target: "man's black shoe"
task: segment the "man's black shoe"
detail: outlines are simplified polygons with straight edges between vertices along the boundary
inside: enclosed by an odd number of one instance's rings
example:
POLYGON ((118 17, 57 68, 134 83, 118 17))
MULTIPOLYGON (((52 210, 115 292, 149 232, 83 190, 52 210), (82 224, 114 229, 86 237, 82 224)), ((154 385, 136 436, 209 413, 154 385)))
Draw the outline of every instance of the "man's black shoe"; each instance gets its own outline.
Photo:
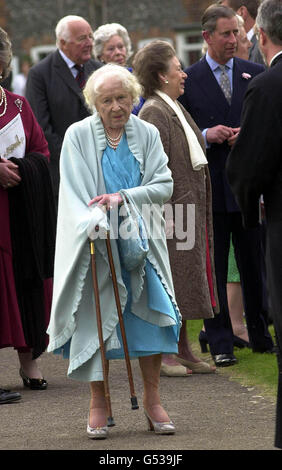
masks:
POLYGON ((213 355, 212 357, 216 366, 219 367, 224 367, 231 366, 237 363, 238 362, 236 358, 233 354, 219 354, 217 355, 213 355))
POLYGON ((9 390, 1 389, 0 387, 0 404, 4 404, 11 403, 15 401, 17 401, 21 399, 21 397, 20 393, 16 392, 13 392, 9 390))

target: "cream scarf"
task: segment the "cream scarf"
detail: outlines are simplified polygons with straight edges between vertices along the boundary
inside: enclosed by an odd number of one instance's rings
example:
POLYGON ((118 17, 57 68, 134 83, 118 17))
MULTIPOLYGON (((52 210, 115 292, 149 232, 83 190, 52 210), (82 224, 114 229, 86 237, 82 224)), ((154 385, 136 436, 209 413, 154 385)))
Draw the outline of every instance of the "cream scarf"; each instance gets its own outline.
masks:
POLYGON ((167 94, 159 90, 155 90, 155 93, 161 97, 173 110, 176 114, 181 123, 185 133, 190 152, 191 163, 194 170, 197 171, 201 170, 204 166, 208 164, 207 160, 203 151, 193 130, 187 121, 177 101, 173 101, 167 94))

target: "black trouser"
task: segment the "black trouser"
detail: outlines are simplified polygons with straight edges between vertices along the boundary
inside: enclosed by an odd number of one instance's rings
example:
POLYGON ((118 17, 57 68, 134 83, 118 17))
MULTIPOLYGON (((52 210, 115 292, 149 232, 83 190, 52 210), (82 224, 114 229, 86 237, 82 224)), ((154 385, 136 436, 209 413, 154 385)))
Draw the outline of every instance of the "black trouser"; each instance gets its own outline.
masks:
POLYGON ((239 269, 244 302, 244 307, 249 337, 253 350, 263 351, 273 347, 272 339, 268 331, 267 325, 264 317, 263 298, 263 280, 261 266, 261 227, 247 230, 243 229, 241 215, 238 211, 233 213, 213 213, 214 229, 214 241, 215 267, 219 300, 220 313, 212 319, 205 320, 204 323, 207 334, 211 352, 213 355, 218 354, 233 354, 233 335, 231 321, 229 315, 226 286, 228 270, 228 261, 231 237, 233 242, 236 260, 239 269))

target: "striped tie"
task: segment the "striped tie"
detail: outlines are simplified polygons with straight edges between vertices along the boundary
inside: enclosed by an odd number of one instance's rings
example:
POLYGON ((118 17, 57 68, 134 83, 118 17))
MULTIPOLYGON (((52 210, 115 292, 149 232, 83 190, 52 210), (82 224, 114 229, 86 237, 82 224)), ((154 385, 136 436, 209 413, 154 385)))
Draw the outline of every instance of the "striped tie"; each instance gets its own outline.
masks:
POLYGON ((74 67, 75 67, 78 72, 75 78, 78 84, 81 89, 85 86, 86 80, 85 82, 84 67, 82 64, 81 66, 76 64, 74 67))
POLYGON ((230 80, 229 79, 228 74, 227 74, 225 65, 220 65, 219 67, 221 71, 220 80, 220 86, 223 92, 225 97, 229 104, 231 103, 231 97, 232 97, 230 80))

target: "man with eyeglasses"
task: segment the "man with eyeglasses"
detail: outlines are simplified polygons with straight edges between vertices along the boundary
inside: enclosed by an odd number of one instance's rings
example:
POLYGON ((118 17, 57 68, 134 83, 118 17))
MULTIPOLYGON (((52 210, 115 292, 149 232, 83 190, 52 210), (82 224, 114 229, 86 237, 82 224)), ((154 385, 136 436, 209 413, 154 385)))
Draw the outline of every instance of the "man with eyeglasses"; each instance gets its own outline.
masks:
POLYGON ((48 142, 51 157, 50 162, 50 168, 55 197, 58 198, 59 180, 59 159, 62 143, 66 129, 72 124, 87 117, 90 113, 86 107, 82 92, 83 88, 88 77, 91 73, 102 65, 92 58, 93 36, 92 28, 86 20, 79 16, 68 15, 60 20, 55 28, 57 49, 31 68, 28 76, 26 88, 26 96, 43 131, 48 142))

